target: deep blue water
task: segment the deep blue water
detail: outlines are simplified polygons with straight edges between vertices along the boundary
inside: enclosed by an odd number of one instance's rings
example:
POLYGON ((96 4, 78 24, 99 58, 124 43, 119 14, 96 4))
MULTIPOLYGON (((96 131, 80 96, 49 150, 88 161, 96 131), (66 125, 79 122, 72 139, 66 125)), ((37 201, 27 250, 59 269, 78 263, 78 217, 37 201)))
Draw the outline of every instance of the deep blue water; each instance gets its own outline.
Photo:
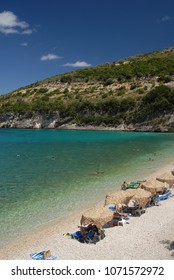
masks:
POLYGON ((36 229, 39 226, 55 220, 60 220, 72 214, 101 200, 104 200, 105 194, 109 191, 120 187, 123 180, 131 180, 142 179, 161 165, 172 161, 174 157, 174 134, 164 133, 146 133, 98 131, 42 130, 28 130, 0 129, 0 225, 2 225, 0 231, 0 244, 4 244, 29 232, 36 229))

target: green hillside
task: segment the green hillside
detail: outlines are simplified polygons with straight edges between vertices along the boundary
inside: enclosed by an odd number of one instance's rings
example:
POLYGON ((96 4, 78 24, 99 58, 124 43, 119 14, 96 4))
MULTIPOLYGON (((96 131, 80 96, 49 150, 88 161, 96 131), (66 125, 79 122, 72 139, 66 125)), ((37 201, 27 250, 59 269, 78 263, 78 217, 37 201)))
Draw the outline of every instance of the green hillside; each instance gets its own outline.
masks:
POLYGON ((134 56, 121 61, 108 63, 94 67, 87 68, 67 73, 49 78, 24 87, 2 96, 0 96, 0 114, 11 113, 25 114, 28 113, 30 117, 36 112, 42 113, 47 112, 59 111, 62 123, 75 123, 79 125, 96 125, 115 126, 124 123, 128 124, 131 123, 160 121, 164 115, 174 113, 174 48, 170 48, 160 51, 156 51, 151 53, 134 56))

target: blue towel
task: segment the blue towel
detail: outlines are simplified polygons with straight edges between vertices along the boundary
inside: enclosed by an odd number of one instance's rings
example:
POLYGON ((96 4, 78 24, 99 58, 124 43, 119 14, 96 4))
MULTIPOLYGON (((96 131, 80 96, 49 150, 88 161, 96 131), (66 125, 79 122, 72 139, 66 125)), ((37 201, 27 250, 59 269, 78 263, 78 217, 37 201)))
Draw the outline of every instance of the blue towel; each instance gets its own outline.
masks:
POLYGON ((170 197, 172 194, 170 190, 167 191, 167 192, 161 195, 158 195, 156 199, 156 201, 164 200, 170 197))
POLYGON ((46 251, 39 251, 41 252, 37 252, 30 255, 32 259, 37 260, 54 260, 58 258, 55 256, 51 256, 47 258, 44 258, 44 252, 46 251))
POLYGON ((80 231, 78 231, 74 233, 73 232, 72 237, 77 239, 82 238, 83 238, 83 237, 80 231))
POLYGON ((111 204, 108 208, 113 211, 117 210, 116 209, 116 207, 112 205, 111 204))

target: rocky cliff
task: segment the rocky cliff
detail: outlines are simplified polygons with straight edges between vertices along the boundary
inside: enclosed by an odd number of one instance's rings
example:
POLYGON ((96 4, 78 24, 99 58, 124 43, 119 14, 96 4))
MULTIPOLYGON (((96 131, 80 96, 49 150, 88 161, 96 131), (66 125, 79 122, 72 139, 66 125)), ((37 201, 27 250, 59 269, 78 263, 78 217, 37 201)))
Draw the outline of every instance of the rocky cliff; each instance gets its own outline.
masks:
POLYGON ((53 129, 51 128, 56 128, 61 125, 60 120, 59 111, 54 111, 56 112, 51 112, 37 113, 39 112, 33 113, 21 113, 23 114, 17 113, 6 113, 0 114, 0 128, 32 128, 37 129, 44 128, 48 128, 53 129))
POLYGON ((128 124, 124 123, 113 126, 100 125, 98 126, 88 125, 82 126, 77 124, 73 122, 68 122, 68 119, 61 119, 58 111, 53 112, 35 113, 27 113, 21 114, 17 113, 0 114, 0 128, 12 128, 35 129, 43 129, 41 128, 50 129, 78 129, 85 130, 83 129, 94 130, 102 130, 125 131, 137 131, 152 132, 150 131, 159 132, 174 132, 174 114, 170 114, 163 116, 163 119, 155 119, 150 122, 130 123, 128 124))

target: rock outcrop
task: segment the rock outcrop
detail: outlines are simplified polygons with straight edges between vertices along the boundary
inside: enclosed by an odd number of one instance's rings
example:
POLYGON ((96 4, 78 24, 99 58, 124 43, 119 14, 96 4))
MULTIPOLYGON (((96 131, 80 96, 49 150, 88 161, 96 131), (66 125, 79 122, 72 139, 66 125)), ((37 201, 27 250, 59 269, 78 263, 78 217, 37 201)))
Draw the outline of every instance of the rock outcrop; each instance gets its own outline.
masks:
POLYGON ((53 129, 58 127, 61 125, 59 111, 53 111, 55 112, 50 112, 38 113, 40 112, 34 113, 25 113, 21 114, 17 113, 8 113, 0 114, 0 128, 34 128, 32 129, 48 128, 53 129))
POLYGON ((125 123, 113 126, 107 126, 103 125, 99 126, 91 126, 93 125, 81 126, 77 125, 73 120, 72 122, 67 118, 61 118, 58 110, 53 112, 33 113, 25 113, 21 114, 17 113, 12 113, 0 114, 0 128, 13 128, 36 129, 43 129, 41 128, 50 129, 67 129, 102 130, 125 131, 141 131, 148 132, 152 131, 157 132, 174 132, 174 114, 170 114, 163 116, 162 120, 154 119, 150 122, 132 123, 127 124, 125 123))

